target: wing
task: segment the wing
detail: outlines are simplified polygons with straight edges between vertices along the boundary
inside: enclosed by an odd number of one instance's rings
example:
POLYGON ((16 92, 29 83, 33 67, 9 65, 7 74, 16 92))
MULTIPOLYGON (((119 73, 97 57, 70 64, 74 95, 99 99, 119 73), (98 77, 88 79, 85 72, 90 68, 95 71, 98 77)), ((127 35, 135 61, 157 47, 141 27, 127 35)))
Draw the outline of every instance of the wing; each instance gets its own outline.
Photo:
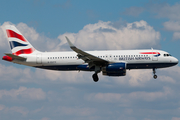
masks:
POLYGON ((72 44, 70 40, 66 37, 68 43, 71 49, 77 53, 78 58, 84 60, 86 64, 87 62, 90 68, 94 66, 106 66, 109 62, 109 61, 99 58, 95 56, 84 51, 83 51, 72 44))

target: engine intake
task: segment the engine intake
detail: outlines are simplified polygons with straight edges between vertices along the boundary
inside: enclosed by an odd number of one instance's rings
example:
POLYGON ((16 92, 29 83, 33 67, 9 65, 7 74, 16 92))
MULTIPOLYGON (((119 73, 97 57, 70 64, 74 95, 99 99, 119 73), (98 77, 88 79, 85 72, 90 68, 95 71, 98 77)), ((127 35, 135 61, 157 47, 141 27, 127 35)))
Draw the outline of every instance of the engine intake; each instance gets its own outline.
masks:
POLYGON ((110 64, 108 66, 104 67, 103 66, 102 73, 103 75, 112 76, 125 76, 126 74, 126 63, 114 63, 110 64))

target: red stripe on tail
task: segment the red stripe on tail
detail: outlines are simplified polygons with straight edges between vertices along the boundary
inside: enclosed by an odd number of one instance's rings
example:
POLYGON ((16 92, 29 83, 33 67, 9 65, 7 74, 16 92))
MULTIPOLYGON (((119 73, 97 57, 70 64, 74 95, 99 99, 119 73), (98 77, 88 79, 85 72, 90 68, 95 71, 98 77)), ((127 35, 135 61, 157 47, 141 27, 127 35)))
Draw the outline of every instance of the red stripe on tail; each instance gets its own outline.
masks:
POLYGON ((32 48, 28 48, 30 49, 23 49, 18 51, 12 54, 19 56, 17 55, 24 54, 30 54, 35 50, 32 48))
POLYGON ((27 42, 25 38, 21 35, 11 30, 6 30, 7 34, 8 37, 12 37, 17 38, 25 42, 27 42))

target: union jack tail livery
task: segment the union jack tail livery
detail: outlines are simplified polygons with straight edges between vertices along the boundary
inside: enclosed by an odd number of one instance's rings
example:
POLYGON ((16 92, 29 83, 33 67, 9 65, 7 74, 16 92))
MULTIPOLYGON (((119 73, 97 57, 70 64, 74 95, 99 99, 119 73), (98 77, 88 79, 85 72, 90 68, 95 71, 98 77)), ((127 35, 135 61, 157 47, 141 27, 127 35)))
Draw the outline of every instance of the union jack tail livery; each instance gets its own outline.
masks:
POLYGON ((27 40, 17 29, 15 26, 9 25, 7 26, 6 27, 6 31, 10 47, 13 55, 19 56, 21 54, 30 54, 34 52, 35 51, 36 51, 35 49, 27 40))

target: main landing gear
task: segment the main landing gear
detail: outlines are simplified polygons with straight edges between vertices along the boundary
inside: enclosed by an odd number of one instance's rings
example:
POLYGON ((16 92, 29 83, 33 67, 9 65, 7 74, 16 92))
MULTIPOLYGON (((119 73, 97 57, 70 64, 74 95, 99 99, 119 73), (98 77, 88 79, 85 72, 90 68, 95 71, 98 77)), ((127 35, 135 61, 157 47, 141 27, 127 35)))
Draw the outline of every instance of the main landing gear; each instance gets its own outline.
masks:
POLYGON ((92 76, 92 77, 94 81, 94 82, 98 82, 99 79, 97 73, 94 73, 92 76))
POLYGON ((155 74, 156 72, 154 67, 153 69, 153 74, 154 74, 153 78, 156 79, 157 79, 157 75, 155 74))
POLYGON ((97 74, 101 71, 101 70, 100 66, 95 66, 95 72, 92 76, 93 80, 95 81, 93 82, 98 82, 99 79, 97 74))

